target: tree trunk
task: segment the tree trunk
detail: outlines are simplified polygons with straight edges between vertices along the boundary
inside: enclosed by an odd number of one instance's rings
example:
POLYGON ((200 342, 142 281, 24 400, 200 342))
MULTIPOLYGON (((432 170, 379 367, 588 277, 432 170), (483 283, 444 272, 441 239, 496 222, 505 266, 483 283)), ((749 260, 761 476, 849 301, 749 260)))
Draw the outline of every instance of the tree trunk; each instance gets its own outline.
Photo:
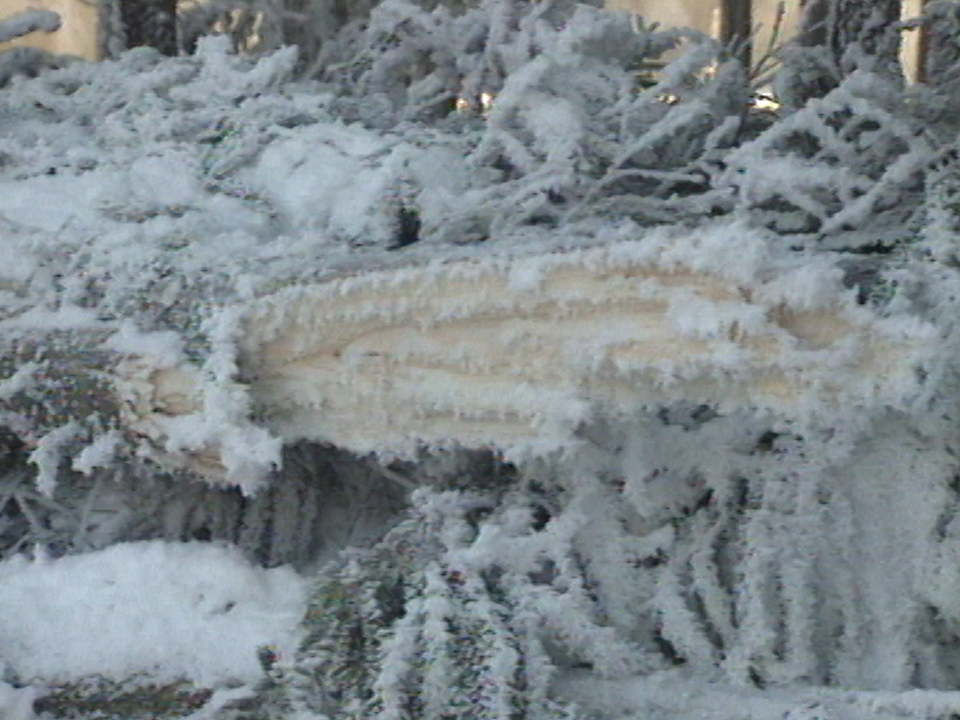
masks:
POLYGON ((902 5, 901 0, 808 0, 803 5, 805 13, 798 39, 804 46, 827 46, 832 58, 843 76, 857 69, 872 70, 894 76, 903 76, 899 60, 900 40, 899 34, 891 27, 901 19, 902 5))
POLYGON ((753 35, 752 0, 723 0, 721 8, 721 40, 728 45, 734 44, 736 48, 736 56, 741 62, 744 68, 749 71, 752 64, 752 39, 753 35))
POLYGON ((924 2, 924 10, 929 14, 921 30, 921 42, 918 81, 941 87, 957 80, 957 69, 960 65, 960 6, 953 4, 947 4, 924 2), (927 5, 933 6, 928 10, 927 5))
POLYGON ((804 107, 808 101, 825 96, 840 85, 845 77, 858 70, 875 72, 898 84, 905 80, 900 60, 900 34, 893 26, 901 17, 901 0, 804 0, 801 4, 803 15, 796 38, 784 54, 783 66, 775 81, 777 96, 786 107, 796 109, 804 107))
POLYGON ((177 0, 120 0, 120 13, 126 36, 126 48, 151 47, 166 55, 173 56, 178 55, 177 30, 177 0))

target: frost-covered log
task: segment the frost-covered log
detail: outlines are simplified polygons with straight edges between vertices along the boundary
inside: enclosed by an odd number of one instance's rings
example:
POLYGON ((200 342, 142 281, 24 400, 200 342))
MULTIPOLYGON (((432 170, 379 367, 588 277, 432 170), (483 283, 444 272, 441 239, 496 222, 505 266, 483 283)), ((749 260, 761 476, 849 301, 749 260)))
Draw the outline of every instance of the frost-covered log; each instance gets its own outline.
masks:
POLYGON ((213 481, 241 482, 238 471, 266 473, 277 458, 268 452, 258 457, 231 432, 204 433, 232 402, 234 430, 248 440, 254 416, 283 444, 303 440, 327 442, 358 452, 408 453, 419 445, 486 445, 517 451, 562 447, 580 426, 602 416, 626 416, 682 398, 730 412, 747 407, 792 416, 827 413, 840 407, 902 405, 918 391, 917 380, 935 351, 931 329, 920 320, 882 320, 842 286, 840 270, 827 266, 802 269, 779 262, 781 275, 757 280, 729 269, 696 269, 670 258, 667 246, 696 248, 699 239, 663 236, 662 240, 487 260, 464 260, 368 272, 284 290, 224 315, 223 359, 236 367, 220 381, 209 381, 192 363, 151 360, 149 353, 117 363, 111 396, 125 399, 118 414, 125 429, 149 442, 154 457, 190 468, 213 481), (205 441, 187 443, 185 433, 205 441))
MULTIPOLYGON (((695 76, 717 56, 715 44, 695 37, 695 52, 665 69, 655 88, 636 88, 636 67, 681 42, 679 33, 634 33, 627 18, 591 10, 541 6, 510 5, 551 50, 542 53, 489 3, 452 17, 396 4, 378 6, 376 23, 389 24, 411 12, 426 24, 416 32, 428 41, 436 24, 455 58, 456 29, 471 19, 520 43, 516 62, 492 79, 481 71, 492 59, 479 51, 470 74, 448 59, 420 80, 453 72, 447 85, 413 84, 374 125, 342 120, 392 87, 390 54, 339 69, 358 95, 318 96, 289 83, 298 58, 287 50, 251 63, 225 53, 225 42, 207 38, 194 56, 161 61, 154 53, 128 53, 118 62, 55 73, 21 87, 1 110, 13 119, 4 159, 16 179, 4 187, 3 242, 20 261, 0 270, 19 285, 2 298, 4 314, 51 307, 83 309, 85 318, 67 340, 91 351, 103 373, 104 426, 121 428, 142 455, 253 490, 280 463, 282 443, 302 439, 331 442, 362 452, 452 442, 520 448, 555 446, 599 412, 624 415, 678 398, 725 408, 754 407, 794 416, 859 402, 896 405, 909 399, 938 345, 909 310, 881 318, 843 288, 839 256, 791 252, 807 229, 778 220, 814 219, 813 231, 855 232, 878 218, 898 237, 906 235, 904 214, 933 149, 911 119, 902 120, 875 97, 875 79, 854 77, 821 103, 734 147, 745 83, 730 67, 705 84, 695 76), (497 90, 494 108, 483 114, 407 115, 403 109, 497 90), (78 120, 87 135, 76 141, 55 133, 39 144, 34 133, 78 120), (650 173, 664 180, 653 194, 682 214, 648 214, 650 173), (692 218, 669 231, 644 227, 656 218, 692 218), (600 114, 591 111, 627 88, 629 101, 600 114), (582 78, 569 83, 568 50, 580 58, 582 78), (81 196, 69 189, 73 178, 95 191, 81 196), (400 218, 418 220, 403 243, 400 218), (691 162, 698 173, 679 178, 674 170, 691 162), (740 220, 707 218, 727 208, 740 220), (563 127, 554 133, 541 107, 563 127), (387 120, 412 124, 384 131, 387 120), (579 88, 605 88, 597 98, 579 88)), ((30 415, 36 442, 69 423, 56 404, 70 393, 63 384, 45 390, 52 409, 30 415)), ((854 243, 830 243, 835 250, 879 240, 867 232, 854 243)), ((81 402, 69 422, 84 424, 90 413, 81 402)), ((12 362, 7 377, 30 375, 12 362)), ((57 371, 73 373, 71 357, 57 371)))
POLYGON ((316 284, 300 285, 224 311, 220 320, 225 339, 205 370, 187 358, 173 333, 136 334, 128 328, 77 333, 58 332, 17 336, 3 353, 3 422, 39 444, 48 434, 93 416, 101 427, 117 426, 141 446, 139 452, 169 467, 185 467, 214 482, 253 483, 280 462, 279 446, 301 440, 328 442, 357 452, 408 452, 418 445, 489 445, 515 451, 564 446, 579 426, 601 416, 630 416, 643 409, 683 400, 715 406, 723 413, 751 407, 791 416, 855 405, 902 404, 917 391, 916 377, 932 359, 931 329, 923 323, 878 318, 843 287, 841 270, 828 266, 800 269, 784 261, 764 260, 769 277, 756 280, 723 264, 700 270, 668 256, 684 245, 711 253, 710 241, 665 234, 659 239, 487 260, 468 259, 362 272, 316 284), (222 362, 236 365, 215 378, 208 369, 222 362))
POLYGON ((371 274, 283 292, 253 307, 242 322, 241 365, 251 378, 251 394, 281 435, 315 432, 316 437, 360 451, 399 448, 409 442, 483 444, 509 447, 567 442, 570 433, 599 409, 624 416, 680 397, 729 410, 745 407, 785 409, 814 403, 823 407, 872 401, 877 395, 896 402, 923 361, 929 331, 920 324, 905 333, 902 325, 886 327, 840 294, 819 299, 789 297, 817 280, 811 272, 760 283, 703 271, 658 256, 656 245, 627 244, 490 262, 472 261, 371 274))

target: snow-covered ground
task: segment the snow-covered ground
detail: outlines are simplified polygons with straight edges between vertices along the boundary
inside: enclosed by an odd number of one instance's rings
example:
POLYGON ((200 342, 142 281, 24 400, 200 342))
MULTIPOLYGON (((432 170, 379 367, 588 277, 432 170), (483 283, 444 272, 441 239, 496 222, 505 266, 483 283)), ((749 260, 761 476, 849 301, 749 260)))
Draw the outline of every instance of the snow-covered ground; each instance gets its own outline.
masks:
MULTIPOLYGON (((4 670, 24 679, 39 679, 42 686, 66 683, 96 674, 119 681, 143 671, 159 682, 191 677, 204 686, 223 689, 250 687, 263 677, 255 650, 268 644, 281 654, 291 652, 300 638, 297 627, 304 610, 306 580, 287 568, 253 568, 232 549, 201 543, 179 544, 147 542, 115 545, 102 551, 55 560, 15 558, 0 563, 0 645, 4 670)), ((570 672, 557 680, 561 697, 606 713, 607 717, 655 720, 868 720, 876 718, 946 718, 960 705, 960 694, 928 691, 900 693, 788 688, 766 691, 729 684, 677 670, 632 680, 602 681, 587 673, 570 672)), ((31 707, 38 688, 16 688, 3 682, 0 686, 0 716, 5 720, 35 720, 31 707)))
MULTIPOLYGON (((264 674, 257 660, 257 647, 268 645, 287 655, 296 648, 298 624, 304 613, 307 581, 289 568, 264 569, 251 566, 235 549, 204 543, 176 544, 155 541, 114 545, 101 551, 54 560, 13 558, 0 563, 0 642, 3 672, 12 673, 22 682, 53 686, 98 675, 118 682, 142 672, 161 683, 190 678, 206 687, 253 686, 264 674)), ((25 707, 38 691, 34 688, 17 689, 0 684, 0 717, 9 720, 31 717, 25 707)))

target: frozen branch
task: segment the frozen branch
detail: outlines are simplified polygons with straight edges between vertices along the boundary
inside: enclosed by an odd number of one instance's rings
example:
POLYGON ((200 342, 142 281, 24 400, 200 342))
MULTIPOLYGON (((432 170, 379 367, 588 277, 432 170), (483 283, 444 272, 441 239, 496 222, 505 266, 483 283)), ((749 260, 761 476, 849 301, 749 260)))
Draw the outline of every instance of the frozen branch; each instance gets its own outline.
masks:
POLYGON ((0 21, 0 43, 9 41, 36 32, 53 33, 60 29, 61 21, 59 14, 52 11, 37 9, 32 9, 18 13, 7 19, 0 21))

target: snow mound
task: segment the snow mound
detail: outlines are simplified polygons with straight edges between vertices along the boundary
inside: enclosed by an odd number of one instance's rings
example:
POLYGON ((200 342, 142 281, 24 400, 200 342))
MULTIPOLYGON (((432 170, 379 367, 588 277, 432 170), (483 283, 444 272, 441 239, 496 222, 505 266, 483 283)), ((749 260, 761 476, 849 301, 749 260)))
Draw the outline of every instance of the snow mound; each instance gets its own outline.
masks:
POLYGON ((174 544, 159 541, 115 545, 98 552, 33 563, 20 556, 0 563, 0 642, 8 670, 23 680, 37 680, 49 684, 76 680, 95 674, 120 681, 142 671, 162 682, 186 678, 208 687, 231 682, 254 683, 263 676, 256 654, 257 647, 268 643, 288 650, 295 644, 295 628, 303 613, 305 591, 303 582, 291 568, 259 569, 248 564, 237 550, 208 544, 174 544))

